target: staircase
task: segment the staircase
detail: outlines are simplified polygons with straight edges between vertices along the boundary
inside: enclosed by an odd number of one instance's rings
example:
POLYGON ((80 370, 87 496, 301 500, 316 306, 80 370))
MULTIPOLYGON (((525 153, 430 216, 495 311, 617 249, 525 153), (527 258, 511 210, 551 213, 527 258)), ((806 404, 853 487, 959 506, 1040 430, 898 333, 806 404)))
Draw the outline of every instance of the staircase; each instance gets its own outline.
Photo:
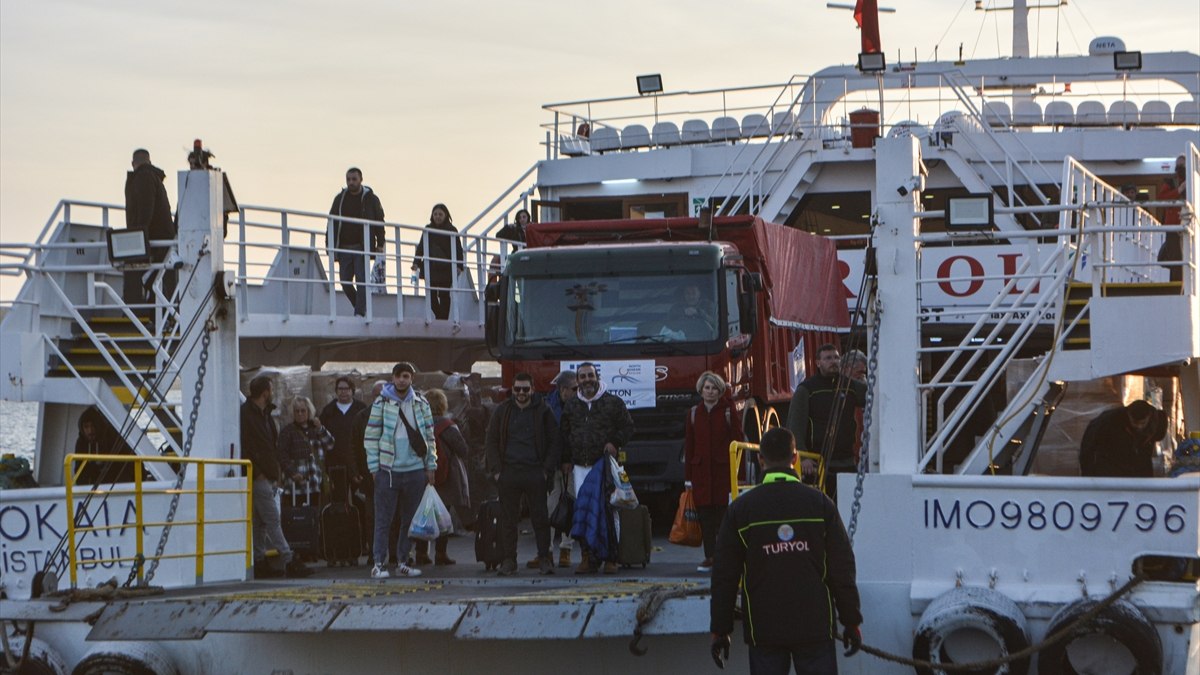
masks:
MULTIPOLYGON (((1068 187, 1064 191, 1055 251, 1039 263, 1030 258, 957 345, 922 348, 923 353, 945 355, 945 362, 921 384, 930 426, 919 467, 926 471, 977 475, 987 473, 1020 475, 1029 472, 1048 419, 1065 392, 1066 383, 1149 369, 1171 369, 1200 357, 1200 341, 1196 337, 1197 299, 1182 282, 1164 281, 1165 273, 1153 258, 1162 227, 1142 209, 1123 200, 1115 190, 1068 158, 1068 187), (1009 360, 1033 344, 1031 338, 1051 327, 1050 347, 1005 409, 994 414, 985 405, 992 390, 1001 383, 1009 360), (1018 295, 1009 295, 1021 276, 1026 289, 1018 295), (964 443, 969 443, 970 453, 962 454, 964 443), (1085 194, 1087 201, 1072 199, 1085 194)), ((1184 233, 1185 246, 1193 246, 1194 231, 1184 233)))

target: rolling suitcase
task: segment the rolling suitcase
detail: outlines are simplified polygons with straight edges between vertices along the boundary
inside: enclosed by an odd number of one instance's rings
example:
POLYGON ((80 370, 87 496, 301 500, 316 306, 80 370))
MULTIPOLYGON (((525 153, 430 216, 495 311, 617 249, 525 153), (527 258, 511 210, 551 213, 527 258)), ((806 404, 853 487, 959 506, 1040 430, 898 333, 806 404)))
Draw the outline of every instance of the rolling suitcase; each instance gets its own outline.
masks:
POLYGON ((502 561, 503 553, 500 538, 501 508, 498 500, 489 500, 481 503, 477 520, 475 526, 475 551, 477 561, 484 563, 486 571, 497 568, 502 561))
MULTIPOLYGON (((335 485, 347 485, 346 501, 335 499, 321 510, 320 525, 321 552, 329 567, 342 564, 356 567, 362 545, 362 540, 359 509, 354 505, 351 491, 348 482, 344 479, 339 482, 335 481, 335 485)), ((330 472, 341 471, 344 478, 345 468, 335 467, 330 472)))
POLYGON ((319 526, 319 513, 317 505, 311 502, 311 493, 306 493, 300 504, 293 484, 290 491, 290 500, 286 495, 281 501, 281 524, 284 536, 295 556, 302 560, 316 560, 320 549, 319 526))
POLYGON ((617 562, 624 567, 639 565, 644 569, 650 560, 652 546, 651 535, 651 521, 648 507, 644 505, 631 509, 614 509, 619 520, 619 533, 617 562))

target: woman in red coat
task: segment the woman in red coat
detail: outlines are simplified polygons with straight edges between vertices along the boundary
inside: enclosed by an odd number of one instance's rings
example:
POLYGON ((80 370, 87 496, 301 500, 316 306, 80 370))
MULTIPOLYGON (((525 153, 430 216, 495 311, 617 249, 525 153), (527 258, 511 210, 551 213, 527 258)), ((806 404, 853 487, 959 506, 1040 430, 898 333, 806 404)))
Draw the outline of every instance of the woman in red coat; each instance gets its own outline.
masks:
POLYGON ((696 569, 700 572, 711 572, 717 534, 728 506, 730 493, 730 474, 729 447, 731 442, 744 440, 740 415, 725 397, 726 383, 718 374, 706 370, 698 379, 696 387, 702 400, 689 411, 685 426, 685 478, 691 485, 703 537, 704 560, 696 569))

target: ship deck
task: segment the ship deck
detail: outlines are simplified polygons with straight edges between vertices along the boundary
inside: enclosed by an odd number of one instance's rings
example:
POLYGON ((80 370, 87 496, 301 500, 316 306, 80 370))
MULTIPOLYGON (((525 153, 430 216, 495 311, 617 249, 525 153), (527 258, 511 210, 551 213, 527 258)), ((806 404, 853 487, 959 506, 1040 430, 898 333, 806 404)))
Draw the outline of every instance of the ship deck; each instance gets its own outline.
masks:
POLYGON ((0 619, 92 623, 88 640, 201 640, 207 633, 314 633, 356 631, 436 631, 467 639, 601 638, 634 636, 639 606, 658 593, 668 596, 661 609, 641 630, 646 635, 707 633, 707 623, 696 619, 707 615, 710 576, 696 571, 701 551, 669 544, 665 536, 655 537, 651 563, 646 567, 620 568, 616 575, 576 575, 573 568, 556 568, 551 576, 523 567, 535 550, 531 534, 521 534, 518 575, 503 578, 474 561, 473 536, 452 536, 448 550, 456 566, 425 566, 420 578, 370 579, 364 556, 355 567, 327 567, 324 562, 313 565, 315 576, 305 579, 273 579, 169 589, 161 594, 113 600, 65 600, 61 597, 3 603, 0 619))

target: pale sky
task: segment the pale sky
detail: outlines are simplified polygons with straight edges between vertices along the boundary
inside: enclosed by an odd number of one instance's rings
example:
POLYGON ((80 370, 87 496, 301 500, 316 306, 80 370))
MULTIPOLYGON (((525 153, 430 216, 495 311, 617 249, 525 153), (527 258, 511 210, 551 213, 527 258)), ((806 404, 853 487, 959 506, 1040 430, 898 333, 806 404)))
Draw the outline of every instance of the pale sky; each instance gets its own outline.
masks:
MULTIPOLYGON (((175 176, 196 136, 215 152, 242 202, 325 212, 352 164, 380 196, 389 220, 423 225, 434 202, 445 202, 462 226, 544 154, 543 103, 634 94, 634 76, 660 71, 667 90, 708 89, 777 82, 855 59, 860 44, 851 14, 812 0, 609 0, 605 2, 360 0, 356 2, 246 0, 3 0, 0 4, 0 241, 32 241, 61 197, 121 204, 131 150, 148 147, 156 164, 168 172, 167 190, 175 204, 175 176)), ((1082 53, 1097 35, 1119 35, 1131 50, 1200 52, 1200 3, 1195 0, 1071 0, 1067 7, 1029 17, 1034 53, 1053 54, 1056 32, 1062 53, 1082 53)), ((1009 13, 975 13, 972 0, 897 0, 898 13, 881 15, 884 52, 930 59, 936 40, 943 59, 954 55, 962 42, 967 57, 991 57, 1010 52, 1009 13)), ((0 296, 16 293, 7 283, 0 296)))

